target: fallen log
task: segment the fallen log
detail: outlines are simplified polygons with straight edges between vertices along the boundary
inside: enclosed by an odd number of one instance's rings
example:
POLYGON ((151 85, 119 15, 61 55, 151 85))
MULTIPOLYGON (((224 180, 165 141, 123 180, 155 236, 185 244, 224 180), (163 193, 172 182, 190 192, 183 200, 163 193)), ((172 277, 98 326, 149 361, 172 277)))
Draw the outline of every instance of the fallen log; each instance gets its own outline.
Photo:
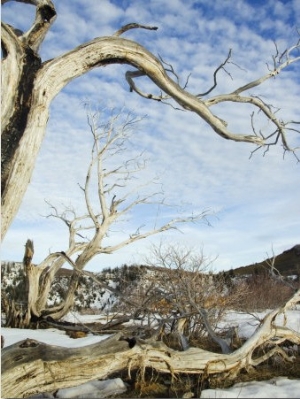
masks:
POLYGON ((128 343, 124 341, 119 341, 121 335, 117 334, 96 344, 80 348, 66 348, 42 343, 35 340, 29 339, 17 343, 2 349, 2 370, 1 397, 6 398, 22 398, 37 393, 71 387, 96 379, 105 379, 113 372, 126 368, 130 354, 128 343))
POLYGON ((95 335, 102 333, 113 328, 120 326, 124 323, 129 321, 131 319, 127 316, 121 316, 110 321, 104 324, 98 323, 88 323, 84 324, 80 323, 73 323, 65 321, 57 321, 52 318, 48 316, 48 317, 41 319, 40 324, 44 327, 54 327, 60 330, 68 332, 72 331, 76 332, 80 332, 91 333, 95 335))
POLYGON ((144 340, 137 338, 133 340, 124 338, 120 332, 98 343, 80 348, 66 348, 45 344, 34 340, 28 339, 2 349, 2 398, 23 398, 40 392, 53 391, 62 388, 73 387, 95 379, 104 379, 123 370, 128 370, 129 375, 133 369, 140 369, 143 373, 147 367, 154 369, 159 372, 177 375, 182 373, 193 374, 219 375, 228 378, 234 378, 242 370, 247 370, 258 365, 277 353, 287 361, 293 362, 294 358, 283 351, 280 345, 286 340, 300 346, 300 333, 276 324, 276 316, 298 302, 300 298, 300 289, 284 307, 271 311, 249 339, 237 350, 229 354, 215 353, 198 348, 191 347, 185 351, 177 351, 170 348, 161 341, 152 338, 144 340), (259 352, 260 347, 263 351, 259 352))

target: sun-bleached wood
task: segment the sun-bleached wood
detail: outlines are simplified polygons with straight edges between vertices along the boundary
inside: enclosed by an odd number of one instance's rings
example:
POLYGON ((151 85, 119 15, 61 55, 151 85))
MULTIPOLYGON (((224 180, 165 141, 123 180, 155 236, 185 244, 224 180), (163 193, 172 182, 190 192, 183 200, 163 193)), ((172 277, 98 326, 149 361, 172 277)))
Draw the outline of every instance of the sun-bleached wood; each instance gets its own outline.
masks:
MULTIPOLYGON (((276 75, 284 68, 294 62, 299 61, 300 57, 293 57, 291 52, 299 48, 298 44, 284 52, 284 58, 277 55, 274 59, 274 67, 267 75, 227 93, 210 98, 202 98, 202 95, 195 95, 180 86, 175 71, 137 42, 119 37, 132 28, 155 30, 156 28, 133 23, 121 28, 111 36, 97 38, 53 59, 42 62, 39 55, 39 48, 56 18, 56 10, 51 0, 18 0, 19 2, 36 6, 36 17, 30 29, 24 33, 2 22, 2 49, 3 53, 2 66, 2 172, 1 180, 2 197, 2 213, 1 236, 4 237, 19 208, 31 178, 36 160, 44 137, 49 116, 49 108, 52 100, 70 81, 96 68, 114 64, 127 64, 135 68, 137 72, 130 72, 125 75, 132 91, 149 99, 163 102, 169 98, 183 109, 195 113, 209 125, 215 133, 228 140, 251 143, 258 147, 267 147, 281 140, 284 150, 294 151, 289 145, 286 138, 287 124, 277 118, 271 107, 255 96, 241 96, 243 92, 261 84, 266 80, 276 75), (264 113, 274 127, 274 131, 268 138, 254 131, 250 133, 234 133, 227 128, 227 122, 220 118, 211 111, 211 107, 222 102, 247 103, 264 113), (143 93, 132 80, 141 75, 147 76, 163 94, 158 96, 150 93, 143 93)), ((205 94, 210 93, 216 84, 216 72, 225 65, 226 61, 214 73, 215 84, 205 94)), ((3 5, 10 0, 2 0, 3 5)))
POLYGON ((233 378, 242 370, 248 370, 278 353, 287 361, 293 361, 293 356, 287 355, 279 345, 287 340, 300 346, 300 333, 292 330, 283 325, 277 324, 276 317, 300 302, 300 291, 299 289, 285 305, 268 313, 261 324, 243 346, 229 354, 222 354, 191 347, 185 351, 175 351, 168 347, 162 342, 154 339, 142 340, 138 339, 133 348, 129 348, 127 342, 122 339, 122 333, 116 334, 101 342, 81 348, 65 348, 49 345, 33 340, 22 341, 2 349, 2 378, 1 383, 2 397, 22 398, 40 392, 50 391, 75 386, 94 379, 104 379, 121 370, 127 370, 129 374, 134 369, 140 369, 142 373, 146 367, 151 367, 159 372, 177 375, 181 373, 190 374, 217 374, 222 378, 233 378), (263 346, 265 348, 261 356, 253 355, 254 351, 263 346))
MULTIPOLYGON (((128 159, 123 159, 130 136, 134 133, 135 125, 139 120, 129 115, 121 113, 113 114, 103 128, 99 126, 99 114, 89 109, 87 112, 89 129, 93 138, 90 160, 83 185, 78 186, 82 192, 83 210, 79 211, 70 206, 58 210, 56 206, 49 204, 51 212, 48 216, 59 220, 68 228, 68 245, 63 252, 50 253, 40 264, 33 264, 32 260, 34 253, 33 242, 28 239, 26 244, 23 265, 25 274, 27 290, 24 300, 22 310, 17 309, 13 301, 3 301, 3 307, 7 316, 7 326, 11 327, 26 328, 32 326, 33 318, 37 324, 49 316, 53 319, 58 320, 67 314, 73 305, 80 276, 87 275, 95 281, 98 286, 115 293, 114 289, 84 270, 90 261, 96 256, 102 254, 111 254, 126 246, 154 235, 162 233, 171 229, 177 229, 180 224, 206 220, 207 211, 192 215, 174 218, 163 222, 157 221, 154 226, 144 226, 142 221, 138 227, 121 236, 117 241, 106 240, 114 225, 136 207, 155 203, 156 206, 164 206, 164 200, 163 193, 155 187, 155 191, 145 192, 141 190, 155 181, 144 181, 129 188, 129 181, 145 168, 146 160, 139 154, 128 159), (64 298, 54 306, 48 306, 49 293, 60 269, 66 263, 72 267, 73 271, 66 288, 64 298), (106 161, 114 156, 115 164, 112 166, 106 161), (97 201, 92 200, 94 195, 97 201), (118 187, 122 188, 119 192, 118 187)), ((123 300, 128 303, 128 298, 123 300)))

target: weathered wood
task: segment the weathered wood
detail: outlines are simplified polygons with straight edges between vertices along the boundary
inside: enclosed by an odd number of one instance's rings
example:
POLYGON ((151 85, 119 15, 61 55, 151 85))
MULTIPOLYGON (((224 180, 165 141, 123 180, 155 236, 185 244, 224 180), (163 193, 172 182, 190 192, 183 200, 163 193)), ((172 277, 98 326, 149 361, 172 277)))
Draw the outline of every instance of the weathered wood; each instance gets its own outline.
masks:
POLYGON ((229 354, 214 353, 198 348, 191 348, 180 352, 167 347, 163 342, 152 339, 146 340, 137 339, 126 341, 120 333, 98 343, 81 348, 65 348, 49 345, 28 339, 5 348, 2 351, 2 397, 9 398, 25 397, 35 393, 54 390, 78 385, 94 379, 104 379, 119 371, 128 369, 129 374, 131 369, 151 367, 159 372, 175 374, 185 373, 196 374, 194 373, 219 374, 233 379, 242 369, 247 369, 257 365, 278 353, 288 361, 294 361, 293 356, 289 356, 278 346, 286 340, 300 346, 300 333, 275 324, 277 315, 299 302, 300 296, 299 289, 286 305, 269 313, 250 339, 240 348, 229 354), (257 355, 257 348, 265 347, 261 356, 257 355), (252 356, 255 350, 256 355, 252 356), (268 342, 268 347, 264 346, 268 342))
POLYGON ((25 290, 22 292, 23 296, 18 304, 12 299, 3 297, 3 309, 6 315, 6 326, 17 328, 25 328, 30 326, 32 316, 38 317, 35 298, 38 294, 40 285, 39 279, 43 269, 35 267, 32 263, 34 252, 33 240, 28 239, 26 242, 23 260, 23 264, 25 279, 25 290))
POLYGON ((56 321, 50 317, 44 318, 39 322, 46 325, 57 328, 57 329, 66 331, 89 332, 96 334, 99 332, 105 332, 106 330, 110 330, 115 327, 122 325, 124 323, 129 321, 131 319, 127 316, 120 316, 104 324, 100 323, 91 323, 92 329, 86 324, 85 325, 81 324, 62 321, 56 321))
POLYGON ((7 398, 14 398, 25 397, 38 392, 48 391, 75 386, 97 378, 105 378, 114 371, 116 371, 126 368, 130 355, 127 341, 119 341, 120 336, 119 334, 95 344, 81 348, 72 348, 72 349, 49 345, 30 339, 25 340, 2 349, 2 397, 7 398))
MULTIPOLYGON (((284 52, 285 57, 274 56, 274 69, 261 78, 240 87, 228 94, 223 94, 202 100, 203 95, 209 94, 215 86, 205 93, 194 95, 179 86, 177 76, 174 72, 174 80, 161 61, 145 48, 137 43, 120 37, 121 34, 132 28, 157 29, 137 24, 129 24, 118 30, 113 36, 97 38, 51 60, 41 61, 38 50, 46 35, 56 18, 56 10, 51 0, 15 0, 24 3, 36 5, 36 18, 31 28, 25 34, 2 22, 2 82, 2 141, 1 145, 2 155, 2 171, 1 182, 2 216, 1 233, 3 239, 18 210, 31 178, 38 153, 45 134, 49 116, 49 107, 55 96, 72 80, 94 69, 112 64, 128 64, 136 69, 129 72, 126 77, 131 90, 145 98, 160 101, 172 98, 180 107, 196 114, 208 124, 214 132, 226 139, 253 144, 260 147, 276 144, 280 137, 285 151, 296 151, 289 147, 286 137, 287 123, 282 122, 267 104, 258 97, 240 95, 246 91, 257 86, 276 75, 289 65, 300 60, 300 56, 292 57, 291 52, 299 48, 299 43, 284 52), (236 134, 228 129, 228 123, 213 113, 210 107, 223 102, 246 103, 265 114, 275 131, 268 137, 256 134, 255 130, 250 134, 236 134), (132 80, 141 75, 147 76, 164 94, 157 96, 151 93, 143 93, 132 80)), ((230 57, 230 53, 226 60, 216 71, 226 64, 230 57)), ((7 2, 2 0, 2 4, 7 2)))
POLYGON ((132 348, 128 348, 129 344, 117 334, 99 343, 81 348, 64 348, 47 345, 33 340, 27 340, 3 349, 2 362, 2 397, 25 397, 38 392, 48 391, 75 386, 96 379, 104 379, 119 371, 150 367, 160 372, 173 374, 188 373, 192 374, 199 373, 227 375, 235 376, 239 371, 252 365, 245 348, 228 355, 215 353, 196 348, 191 348, 183 352, 179 352, 171 349, 161 342, 139 342, 132 348))

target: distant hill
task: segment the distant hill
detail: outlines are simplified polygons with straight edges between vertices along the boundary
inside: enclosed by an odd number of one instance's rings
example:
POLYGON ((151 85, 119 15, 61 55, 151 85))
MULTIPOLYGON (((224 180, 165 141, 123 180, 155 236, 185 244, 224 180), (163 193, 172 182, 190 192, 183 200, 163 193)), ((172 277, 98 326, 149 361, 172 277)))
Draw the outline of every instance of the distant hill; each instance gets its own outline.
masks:
MULTIPOLYGON (((287 250, 276 256, 275 263, 275 267, 283 276, 287 276, 296 275, 300 276, 300 244, 298 244, 291 248, 292 249, 287 250)), ((255 263, 245 266, 243 266, 233 269, 234 274, 238 276, 256 273, 257 274, 261 274, 268 270, 270 265, 272 261, 272 258, 268 258, 260 262, 255 263)), ((72 270, 63 268, 58 271, 57 277, 68 277, 72 274, 72 270)), ((151 269, 151 266, 146 266, 140 265, 141 268, 151 269)), ((232 273, 232 270, 225 272, 226 273, 232 273)), ((160 269, 159 267, 155 267, 156 271, 160 269)), ((129 267, 134 267, 133 265, 129 267)))
MULTIPOLYGON (((295 275, 300 275, 300 244, 298 244, 293 247, 276 256, 274 267, 284 276, 295 275)), ((272 261, 272 257, 261 262, 252 264, 247 266, 239 267, 233 270, 235 275, 243 275, 255 273, 260 274, 264 273, 269 267, 272 261)))
MULTIPOLYGON (((101 283, 99 284, 89 275, 80 276, 78 286, 76 290, 76 298, 74 302, 74 309, 79 310, 83 308, 95 311, 108 312, 120 303, 119 295, 125 288, 128 292, 133 292, 141 287, 148 287, 161 279, 169 279, 170 275, 164 273, 171 271, 165 268, 142 265, 123 265, 116 268, 107 268, 102 270, 98 273, 91 273, 101 283)), ((1 291, 6 294, 8 298, 13 298, 16 304, 24 304, 25 283, 23 266, 21 262, 9 262, 1 261, 1 291)), ((300 245, 295 245, 294 247, 276 256, 275 262, 275 266, 284 277, 296 275, 299 279, 300 273, 300 245)), ((69 283, 72 273, 72 269, 61 268, 57 274, 51 288, 47 301, 49 307, 58 305, 65 296, 69 287, 69 283)), ((268 270, 272 259, 270 258, 257 263, 222 272, 227 277, 237 277, 237 281, 249 275, 261 275, 268 270)), ((213 277, 209 275, 210 280, 213 277)), ((174 272, 176 276, 175 268, 174 272)))
MULTIPOLYGON (((284 276, 296 275, 300 275, 300 244, 297 244, 290 249, 285 251, 278 255, 276 255, 275 264, 276 269, 284 276)), ((225 274, 234 272, 235 276, 245 275, 254 273, 261 274, 268 269, 271 262, 272 262, 272 258, 268 258, 260 262, 251 264, 246 266, 242 266, 225 272, 225 274)), ((57 278, 64 277, 70 277, 72 274, 72 269, 61 268, 57 273, 57 278)), ((22 267, 22 262, 15 262, 1 261, 2 270, 5 269, 10 265, 13 266, 15 265, 20 268, 22 267)), ((150 266, 146 266, 140 265, 139 268, 145 268, 150 270, 152 268, 150 266)), ((103 270, 104 273, 112 269, 108 268, 103 270)), ((131 265, 132 268, 136 267, 136 265, 131 265)), ((155 267, 156 271, 161 268, 155 267)), ((96 275, 100 273, 95 273, 96 275)))

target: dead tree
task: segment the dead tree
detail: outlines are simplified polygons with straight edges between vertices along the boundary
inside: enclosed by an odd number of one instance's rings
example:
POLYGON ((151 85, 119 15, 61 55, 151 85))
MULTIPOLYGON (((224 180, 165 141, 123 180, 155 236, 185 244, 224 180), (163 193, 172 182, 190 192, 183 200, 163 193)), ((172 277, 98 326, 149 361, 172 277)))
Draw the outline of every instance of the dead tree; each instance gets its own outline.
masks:
MULTIPOLYGON (((158 28, 134 23, 126 25, 110 36, 100 37, 79 46, 68 52, 53 59, 42 61, 39 54, 39 49, 56 18, 56 10, 51 0, 16 0, 25 6, 32 5, 36 6, 36 16, 32 26, 27 32, 22 32, 14 27, 2 22, 2 91, 1 184, 2 215, 1 236, 4 237, 19 208, 32 175, 37 156, 44 137, 49 116, 49 107, 54 97, 72 80, 96 68, 114 64, 127 64, 136 69, 125 74, 131 91, 147 99, 162 102, 172 99, 178 107, 195 113, 209 125, 214 132, 226 139, 239 142, 252 143, 258 148, 269 148, 269 146, 281 142, 285 151, 295 151, 290 146, 286 135, 288 131, 297 132, 293 125, 295 121, 285 122, 278 118, 272 107, 256 96, 243 93, 260 85, 265 81, 276 76, 286 67, 299 60, 300 56, 292 56, 299 47, 299 43, 273 57, 274 63, 267 74, 240 87, 235 88, 229 93, 208 97, 216 86, 216 78, 218 71, 225 67, 231 56, 230 51, 227 58, 214 72, 214 85, 204 93, 193 94, 186 90, 186 85, 180 86, 178 77, 174 69, 136 42, 120 37, 125 33, 134 28, 153 30, 158 28), (273 129, 266 134, 256 131, 254 125, 252 132, 235 133, 229 130, 227 122, 212 112, 211 108, 216 105, 233 101, 235 108, 239 104, 248 104, 265 115, 273 129), (139 76, 146 76, 155 84, 162 94, 144 93, 135 82, 139 76)), ((10 0, 1 0, 2 6, 10 0)))
POLYGON ((217 375, 221 378, 234 380, 241 371, 248 371, 275 355, 280 356, 286 361, 293 362, 295 357, 286 353, 280 345, 286 341, 300 346, 300 333, 277 323, 277 316, 284 313, 300 302, 300 291, 299 289, 285 305, 268 313, 252 335, 240 348, 229 354, 216 353, 198 348, 191 347, 185 351, 177 351, 167 347, 164 343, 153 338, 146 340, 135 339, 134 343, 125 341, 120 333, 114 335, 99 343, 81 348, 70 349, 47 345, 37 341, 29 339, 17 343, 2 349, 2 376, 1 385, 3 397, 21 398, 37 393, 75 386, 94 379, 105 379, 111 375, 126 369, 130 375, 132 370, 140 369, 142 374, 147 367, 175 376, 181 374, 217 375))
MULTIPOLYGON (((128 114, 120 113, 111 117, 107 123, 98 126, 99 114, 88 110, 88 122, 92 136, 91 156, 84 184, 79 186, 82 193, 82 203, 85 209, 81 214, 70 206, 60 210, 54 205, 50 203, 50 214, 46 216, 57 219, 67 226, 69 237, 69 244, 65 251, 51 253, 38 265, 32 266, 33 244, 29 239, 25 247, 24 264, 26 273, 27 291, 27 305, 22 316, 23 327, 28 326, 32 320, 38 321, 49 316, 57 321, 67 313, 73 305, 79 277, 84 274, 86 265, 97 255, 111 254, 133 243, 178 227, 182 223, 206 221, 207 211, 190 216, 179 217, 160 225, 158 220, 154 225, 145 227, 141 225, 135 230, 125 234, 118 240, 109 240, 109 233, 114 225, 137 206, 149 205, 155 202, 156 206, 163 206, 164 198, 160 191, 152 192, 149 187, 153 181, 143 182, 140 186, 130 185, 130 180, 145 168, 145 161, 140 154, 124 161, 123 156, 126 151, 126 146, 138 120, 128 114), (47 306, 47 300, 51 286, 58 272, 66 263, 74 269, 68 284, 65 298, 56 306, 47 306)), ((8 326, 16 326, 14 319, 8 318, 8 326)), ((101 286, 99 280, 95 281, 101 286)))

